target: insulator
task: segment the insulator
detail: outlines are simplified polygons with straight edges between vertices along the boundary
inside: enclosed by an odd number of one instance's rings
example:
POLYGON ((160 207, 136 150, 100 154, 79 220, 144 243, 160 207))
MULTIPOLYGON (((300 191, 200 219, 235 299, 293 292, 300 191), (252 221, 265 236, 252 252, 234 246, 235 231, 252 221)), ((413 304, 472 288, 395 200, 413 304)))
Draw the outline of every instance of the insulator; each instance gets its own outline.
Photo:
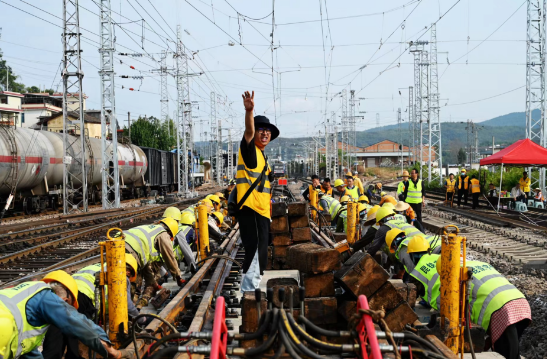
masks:
POLYGON ((131 69, 135 69, 135 67, 134 66, 130 66, 131 69))

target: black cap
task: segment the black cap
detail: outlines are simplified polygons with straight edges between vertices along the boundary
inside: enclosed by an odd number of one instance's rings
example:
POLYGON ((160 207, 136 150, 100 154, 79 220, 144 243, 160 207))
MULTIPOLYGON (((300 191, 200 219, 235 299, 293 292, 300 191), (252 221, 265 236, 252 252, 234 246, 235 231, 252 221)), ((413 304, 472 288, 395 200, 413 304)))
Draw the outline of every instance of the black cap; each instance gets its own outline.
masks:
POLYGON ((279 129, 274 125, 270 123, 269 119, 265 116, 259 115, 260 116, 255 116, 254 119, 255 130, 260 127, 265 127, 270 129, 271 131, 271 137, 270 141, 272 141, 278 137, 280 133, 279 129))

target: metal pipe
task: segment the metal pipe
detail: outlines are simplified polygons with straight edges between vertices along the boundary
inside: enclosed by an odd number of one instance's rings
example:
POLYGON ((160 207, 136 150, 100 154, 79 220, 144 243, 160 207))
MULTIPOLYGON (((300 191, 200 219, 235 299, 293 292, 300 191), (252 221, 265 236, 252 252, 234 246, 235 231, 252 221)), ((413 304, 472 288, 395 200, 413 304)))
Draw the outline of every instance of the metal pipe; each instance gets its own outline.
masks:
POLYGON ((451 351, 457 354, 459 347, 459 316, 460 312, 459 308, 460 292, 460 257, 461 237, 458 236, 458 231, 449 233, 446 226, 442 237, 441 260, 441 282, 440 286, 441 304, 440 312, 441 316, 441 328, 445 328, 446 318, 449 321, 445 344, 451 351))
POLYGON ((204 204, 200 202, 197 208, 198 216, 197 220, 199 232, 199 250, 200 260, 207 258, 209 250, 209 239, 208 216, 208 207, 204 204))

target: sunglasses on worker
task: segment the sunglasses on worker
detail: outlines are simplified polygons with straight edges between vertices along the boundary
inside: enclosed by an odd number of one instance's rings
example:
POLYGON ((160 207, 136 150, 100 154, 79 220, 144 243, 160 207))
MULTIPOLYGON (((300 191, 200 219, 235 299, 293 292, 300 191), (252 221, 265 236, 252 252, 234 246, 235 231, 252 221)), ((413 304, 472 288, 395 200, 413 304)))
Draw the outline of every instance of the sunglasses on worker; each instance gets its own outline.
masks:
POLYGON ((259 129, 258 127, 256 131, 259 133, 264 133, 271 134, 271 129, 269 128, 264 128, 260 127, 259 129))

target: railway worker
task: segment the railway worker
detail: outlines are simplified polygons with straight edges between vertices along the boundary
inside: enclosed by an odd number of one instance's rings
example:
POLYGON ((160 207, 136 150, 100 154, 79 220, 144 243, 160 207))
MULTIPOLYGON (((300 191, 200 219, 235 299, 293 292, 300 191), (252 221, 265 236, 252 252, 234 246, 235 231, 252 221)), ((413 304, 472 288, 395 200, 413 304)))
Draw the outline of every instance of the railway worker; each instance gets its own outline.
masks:
POLYGON ((376 205, 371 208, 367 210, 366 220, 363 220, 361 227, 361 237, 353 246, 354 252, 362 249, 369 245, 374 240, 376 232, 379 226, 375 225, 375 219, 377 211, 381 207, 378 205, 376 205))
POLYGON ((346 178, 344 182, 348 185, 348 179, 350 176, 353 180, 354 185, 358 188, 360 193, 363 194, 365 193, 363 185, 361 180, 359 179, 358 174, 356 171, 354 175, 351 171, 348 171, 346 174, 346 178))
POLYGON ((455 193, 455 189, 456 181, 454 177, 454 174, 450 173, 449 178, 445 179, 444 189, 445 188, 446 189, 446 193, 445 197, 447 202, 448 202, 452 205, 455 193))
MULTIPOLYGON (((522 334, 531 322, 531 312, 529 304, 524 295, 490 264, 478 261, 467 261, 466 265, 472 271, 470 288, 473 288, 468 300, 471 307, 471 322, 483 327, 491 339, 493 350, 508 359, 520 359, 519 344, 522 334)), ((440 310, 440 284, 441 256, 437 254, 430 254, 426 251, 412 253, 412 259, 415 266, 414 270, 409 273, 416 283, 419 295, 434 309, 440 310)))
POLYGON ((411 177, 408 185, 404 193, 405 202, 409 204, 412 208, 416 214, 416 220, 422 224, 422 207, 425 206, 425 188, 423 185, 422 180, 418 178, 418 172, 416 169, 412 169, 411 173, 411 177))
POLYGON ((240 144, 237 168, 241 168, 236 175, 238 204, 241 205, 237 217, 240 227, 240 233, 245 251, 242 271, 244 275, 242 280, 241 291, 253 291, 259 287, 262 276, 267 264, 269 233, 270 226, 271 182, 275 179, 264 152, 267 145, 279 136, 279 129, 271 123, 267 117, 263 116, 254 117, 254 94, 246 93, 242 96, 245 109, 245 132, 240 144), (251 189, 255 181, 259 181, 258 185, 251 189), (245 202, 242 197, 246 197, 245 202))
POLYGON ((481 193, 480 182, 476 177, 474 174, 471 177, 470 184, 470 188, 472 196, 472 209, 479 207, 479 197, 481 193))
POLYGON ((308 187, 302 194, 305 200, 310 201, 309 195, 310 193, 310 191, 314 191, 316 189, 321 189, 320 178, 315 174, 311 176, 312 182, 308 187))
POLYGON ((408 186, 408 184, 409 174, 407 170, 404 170, 402 174, 402 181, 398 183, 397 194, 398 198, 400 201, 404 201, 405 200, 404 196, 405 190, 408 186))
POLYGON ((388 231, 394 228, 397 228, 405 232, 405 235, 410 238, 418 234, 424 236, 426 235, 415 227, 407 223, 406 218, 397 217, 393 209, 389 207, 381 207, 376 213, 376 223, 379 227, 375 235, 375 237, 370 247, 367 251, 373 257, 386 243, 386 236, 388 231))
POLYGON ((519 183, 521 191, 527 196, 530 195, 530 190, 531 180, 528 176, 527 172, 525 171, 524 170, 522 178, 519 179, 519 183))
POLYGON ((375 189, 374 185, 370 184, 367 189, 366 194, 370 201, 373 201, 371 200, 375 199, 375 194, 374 189, 375 189))
POLYGON ((468 194, 469 186, 469 177, 467 176, 466 169, 462 168, 460 174, 458 177, 458 207, 460 207, 461 203, 461 198, 463 195, 464 199, 464 204, 467 205, 468 194))
POLYGON ((398 214, 403 215, 406 219, 407 223, 408 223, 414 226, 420 230, 421 232, 425 232, 423 227, 421 223, 416 220, 416 215, 414 211, 407 202, 399 201, 394 208, 394 211, 398 214))
POLYGON ((385 194, 384 194, 379 204, 381 206, 385 203, 390 203, 394 205, 394 207, 397 203, 397 201, 393 196, 385 194))
POLYGON ((224 217, 221 212, 215 211, 211 212, 208 216, 208 222, 209 234, 210 238, 219 241, 223 239, 224 235, 221 230, 221 226, 223 222, 224 217))
POLYGON ((347 194, 355 200, 359 200, 358 199, 362 193, 356 185, 355 185, 353 176, 352 176, 350 171, 346 175, 347 186, 346 188, 347 194))
POLYGON ((219 211, 221 206, 221 201, 220 199, 217 195, 211 194, 205 197, 208 199, 212 202, 214 212, 215 211, 219 211))
POLYGON ((136 307, 141 308, 147 305, 151 297, 161 288, 157 281, 161 276, 160 274, 162 265, 167 269, 180 287, 184 286, 185 280, 181 279, 181 275, 175 255, 172 243, 179 231, 179 223, 171 217, 167 217, 160 220, 158 224, 144 225, 129 229, 124 231, 126 252, 130 254, 137 260, 143 278, 138 278, 137 283, 137 288, 141 288, 142 279, 144 279, 145 287, 143 294, 136 307))
POLYGON ((223 190, 224 197, 227 199, 229 198, 230 194, 235 187, 236 186, 236 182, 235 179, 231 179, 228 183, 228 187, 223 190))
POLYGON ((194 232, 195 217, 193 213, 186 212, 177 217, 170 217, 178 221, 179 230, 173 242, 173 248, 176 258, 179 263, 184 260, 188 269, 192 270, 196 268, 196 262, 192 250, 190 246, 195 242, 195 230, 194 232))
POLYGON ((367 204, 368 206, 369 202, 369 198, 367 197, 368 196, 363 194, 359 197, 358 202, 358 203, 367 204))
POLYGON ((490 182, 489 187, 488 196, 488 200, 492 206, 497 206, 498 202, 497 196, 498 198, 498 192, 494 184, 490 182))
POLYGON ((386 245, 390 252, 395 254, 395 258, 401 263, 406 271, 409 272, 414 269, 414 264, 408 252, 410 249, 410 253, 414 252, 419 248, 423 248, 427 247, 427 249, 431 248, 433 254, 441 254, 441 239, 437 236, 426 236, 419 234, 409 237, 406 236, 405 232, 397 228, 393 228, 386 233, 386 245), (418 236, 419 239, 414 240, 412 245, 409 249, 409 242, 418 236))
MULTIPOLYGON (((95 287, 98 283, 101 266, 100 262, 88 266, 81 269, 71 276, 77 284, 78 292, 78 312, 92 321, 96 314, 95 287)), ((62 358, 64 353, 65 359, 76 359, 80 357, 77 338, 68 335, 64 335, 59 328, 51 324, 44 338, 42 355, 44 359, 55 359, 62 358)), ((139 313, 132 300, 131 287, 131 283, 136 281, 138 266, 134 257, 127 253, 125 255, 126 260, 127 300, 127 306, 129 318, 135 318, 139 313)), ((138 320, 139 324, 144 324, 147 319, 143 317, 138 320)))
POLYGON ((98 326, 82 314, 78 313, 79 304, 78 299, 78 289, 76 281, 64 271, 59 270, 47 274, 41 281, 25 282, 11 288, 0 290, 0 357, 6 359, 16 359, 21 357, 41 359, 43 354, 38 349, 51 326, 57 327, 62 334, 76 338, 89 348, 103 357, 114 358, 128 357, 126 350, 117 350, 113 348, 105 332, 98 326))
POLYGON ((319 195, 320 201, 319 199, 319 204, 323 209, 323 211, 329 214, 331 218, 331 225, 335 225, 336 223, 334 221, 338 213, 342 207, 342 206, 339 201, 334 198, 333 197, 322 192, 320 192, 319 195))
POLYGON ((333 195, 333 187, 332 189, 330 178, 326 177, 323 181, 321 185, 321 191, 326 194, 332 197, 333 195))
POLYGON ((349 194, 347 190, 346 185, 342 179, 336 179, 334 183, 334 186, 337 191, 338 191, 339 195, 339 199, 341 202, 341 198, 349 194))

